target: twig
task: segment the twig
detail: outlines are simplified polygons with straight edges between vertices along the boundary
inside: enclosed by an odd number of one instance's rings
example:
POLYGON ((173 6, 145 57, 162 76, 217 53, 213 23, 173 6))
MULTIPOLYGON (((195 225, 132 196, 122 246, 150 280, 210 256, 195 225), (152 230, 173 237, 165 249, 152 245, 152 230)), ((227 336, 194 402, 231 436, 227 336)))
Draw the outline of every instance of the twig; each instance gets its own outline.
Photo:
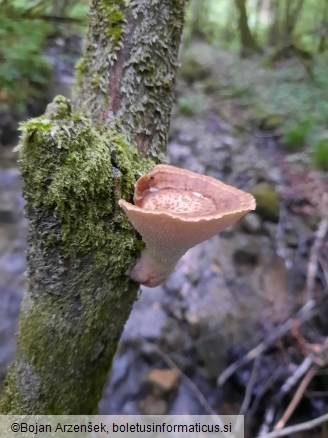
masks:
POLYGON ((239 415, 245 415, 245 414, 248 409, 251 399, 252 392, 257 375, 257 372, 261 363, 260 356, 258 356, 255 360, 250 378, 247 384, 244 399, 239 412, 239 415))
MULTIPOLYGON (((154 351, 172 368, 176 369, 176 370, 180 376, 184 381, 189 388, 194 394, 204 408, 208 415, 212 416, 214 421, 218 424, 223 428, 223 424, 218 413, 214 411, 202 393, 194 382, 188 377, 186 375, 178 366, 171 357, 161 350, 158 346, 147 341, 143 340, 143 342, 146 342, 154 348, 154 351)), ((232 436, 230 433, 224 433, 223 437, 230 438, 235 438, 235 435, 232 436)), ((235 431, 238 431, 238 422, 236 422, 234 427, 235 431)))
POLYGON ((317 311, 315 308, 315 300, 309 300, 297 313, 295 317, 289 319, 283 324, 277 327, 268 338, 263 341, 250 351, 244 356, 232 364, 222 372, 217 381, 218 385, 222 386, 236 371, 260 355, 264 352, 279 338, 287 333, 291 328, 297 319, 300 322, 304 322, 310 319, 317 311))
POLYGON ((313 364, 313 357, 308 355, 303 361, 296 369, 292 375, 288 377, 284 384, 282 386, 279 392, 275 397, 273 402, 266 410, 264 417, 264 421, 261 427, 260 432, 260 436, 269 432, 270 427, 273 422, 275 412, 277 407, 281 402, 281 401, 288 392, 309 369, 313 364))
POLYGON ((275 406, 270 405, 266 410, 264 418, 264 423, 263 423, 259 433, 259 437, 261 437, 261 438, 267 434, 269 430, 270 426, 273 422, 275 413, 275 406))
POLYGON ((290 391, 290 390, 299 380, 305 373, 307 373, 310 368, 313 364, 313 356, 309 354, 303 361, 296 369, 294 373, 290 376, 288 378, 283 385, 280 390, 281 398, 290 391))
POLYGON ((308 371, 299 386, 285 412, 281 419, 279 420, 274 429, 276 430, 280 430, 284 427, 286 423, 293 413, 300 401, 307 387, 312 380, 315 375, 317 370, 317 366, 313 365, 308 371))
POLYGON ((216 416, 217 414, 212 408, 202 393, 197 386, 178 366, 170 356, 163 351, 156 345, 149 342, 142 338, 140 338, 142 342, 146 343, 152 347, 153 349, 170 367, 175 369, 190 389, 195 395, 201 404, 204 408, 208 415, 212 415, 216 416))
POLYGON ((306 422, 291 426, 288 427, 283 429, 274 431, 264 435, 260 434, 257 438, 278 438, 282 437, 296 433, 305 431, 313 429, 323 424, 328 421, 328 414, 323 415, 317 418, 306 422))
POLYGON ((318 268, 319 254, 328 230, 328 216, 327 212, 320 222, 316 232, 315 239, 310 251, 306 283, 306 288, 308 299, 312 299, 317 275, 318 268))
POLYGON ((273 373, 265 383, 262 389, 258 394, 255 399, 252 405, 251 409, 249 413, 250 417, 252 417, 257 410, 262 399, 265 393, 272 387, 275 382, 281 378, 284 372, 284 368, 283 366, 279 366, 273 373))
POLYGON ((63 22, 67 22, 80 24, 84 24, 84 20, 79 18, 63 16, 51 15, 42 14, 38 15, 38 14, 29 13, 29 10, 24 13, 20 14, 13 11, 12 13, 8 13, 8 17, 14 20, 42 20, 46 21, 63 22))
POLYGON ((31 15, 25 14, 27 15, 23 15, 19 18, 31 20, 42 20, 46 21, 63 22, 68 22, 82 24, 85 22, 83 20, 78 18, 61 16, 47 15, 31 15))

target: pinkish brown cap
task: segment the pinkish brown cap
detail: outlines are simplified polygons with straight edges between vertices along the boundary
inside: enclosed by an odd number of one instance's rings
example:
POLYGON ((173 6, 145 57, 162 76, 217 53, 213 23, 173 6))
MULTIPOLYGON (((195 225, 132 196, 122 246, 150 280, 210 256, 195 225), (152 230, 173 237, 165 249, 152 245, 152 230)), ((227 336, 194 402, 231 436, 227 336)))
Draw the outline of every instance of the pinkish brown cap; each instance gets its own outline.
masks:
POLYGON ((130 277, 134 280, 149 287, 154 287, 163 282, 172 271, 180 257, 190 248, 220 232, 234 223, 249 211, 255 209, 255 198, 250 194, 223 183, 213 178, 168 165, 157 165, 150 173, 140 178, 136 183, 134 195, 134 205, 123 200, 119 200, 119 205, 123 208, 133 226, 141 235, 146 247, 142 252, 141 257, 129 272, 130 277))

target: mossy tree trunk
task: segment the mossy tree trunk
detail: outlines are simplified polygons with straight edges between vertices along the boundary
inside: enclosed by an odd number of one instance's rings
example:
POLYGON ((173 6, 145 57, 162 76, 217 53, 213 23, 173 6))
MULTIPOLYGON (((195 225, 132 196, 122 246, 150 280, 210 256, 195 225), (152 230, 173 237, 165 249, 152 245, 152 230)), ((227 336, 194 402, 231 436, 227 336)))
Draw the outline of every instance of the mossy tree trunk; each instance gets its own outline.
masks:
POLYGON ((239 31, 241 48, 241 52, 242 56, 246 56, 260 50, 251 32, 248 24, 248 20, 246 6, 246 0, 235 0, 235 4, 238 12, 239 20, 239 31))
POLYGON ((280 24, 280 0, 271 0, 270 4, 269 2, 271 20, 271 24, 269 28, 268 38, 268 42, 269 46, 273 47, 277 45, 278 45, 279 39, 281 37, 280 24))
POLYGON ((177 65, 177 58, 183 24, 184 0, 147 0, 129 1, 91 0, 90 24, 83 57, 78 66, 76 101, 75 109, 64 97, 57 97, 43 116, 25 123, 19 149, 29 225, 27 258, 28 262, 28 281, 21 311, 16 358, 7 375, 0 402, 0 413, 5 414, 90 414, 96 411, 118 341, 137 295, 139 287, 124 274, 138 256, 142 244, 117 204, 118 198, 131 199, 135 181, 163 158, 165 152, 177 65))
POLYGON ((296 26, 304 4, 304 0, 285 0, 285 8, 284 15, 285 13, 284 22, 284 27, 283 44, 286 46, 292 44, 293 38, 293 33, 296 26))

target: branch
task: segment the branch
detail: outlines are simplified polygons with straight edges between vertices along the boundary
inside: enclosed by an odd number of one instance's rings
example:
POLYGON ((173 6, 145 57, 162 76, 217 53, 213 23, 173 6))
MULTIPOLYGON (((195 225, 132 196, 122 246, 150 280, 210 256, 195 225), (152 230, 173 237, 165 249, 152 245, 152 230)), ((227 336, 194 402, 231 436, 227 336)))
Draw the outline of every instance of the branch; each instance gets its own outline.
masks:
POLYGON ((19 19, 40 20, 48 21, 61 22, 68 22, 81 24, 85 23, 85 20, 72 17, 59 16, 47 15, 33 15, 25 14, 27 15, 22 15, 18 17, 16 16, 12 18, 19 19))
POLYGON ((271 432, 267 434, 262 434, 257 437, 258 438, 278 438, 286 436, 300 432, 311 430, 327 422, 328 422, 328 414, 319 417, 313 420, 312 420, 285 428, 280 430, 271 432))
POLYGON ((294 395, 283 416, 282 417, 278 422, 275 427, 276 430, 279 430, 283 428, 293 413, 300 401, 306 389, 312 380, 315 375, 317 370, 317 366, 312 366, 308 371, 294 395))
POLYGON ((315 300, 309 300, 297 313, 295 317, 288 320, 283 324, 279 326, 272 332, 270 336, 251 350, 243 357, 238 360, 225 369, 218 378, 217 383, 221 386, 239 369, 257 357, 264 352, 279 338, 284 335, 289 331, 296 321, 303 323, 313 317, 318 311, 315 307, 315 300))
POLYGON ((319 254, 324 242, 324 240, 328 230, 328 196, 326 193, 323 198, 323 206, 322 204, 323 217, 319 224, 315 235, 315 239, 310 251, 307 274, 306 284, 306 288, 307 294, 309 299, 312 299, 317 275, 319 258, 319 254))
POLYGON ((26 122, 22 128, 23 133, 19 148, 21 171, 24 181, 24 194, 29 224, 27 257, 28 263, 27 288, 22 305, 16 358, 9 371, 0 401, 0 412, 4 414, 92 414, 96 412, 119 339, 138 293, 139 284, 130 280, 126 273, 141 252, 140 240, 117 203, 120 198, 128 199, 132 196, 136 180, 151 170, 162 158, 165 151, 177 69, 177 58, 183 24, 184 0, 161 0, 160 6, 151 0, 123 2, 119 0, 93 0, 90 4, 90 25, 83 59, 78 70, 81 96, 77 99, 78 111, 63 96, 57 96, 44 116, 26 122))

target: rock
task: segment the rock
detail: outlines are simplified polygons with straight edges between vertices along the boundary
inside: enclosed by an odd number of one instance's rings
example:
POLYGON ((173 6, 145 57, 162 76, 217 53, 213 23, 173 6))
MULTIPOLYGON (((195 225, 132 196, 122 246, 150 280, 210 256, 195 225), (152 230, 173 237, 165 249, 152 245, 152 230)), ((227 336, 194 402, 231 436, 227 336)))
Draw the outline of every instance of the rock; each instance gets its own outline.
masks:
POLYGON ((179 268, 180 267, 180 263, 179 262, 175 270, 168 278, 164 286, 165 288, 168 292, 172 292, 179 291, 182 287, 186 281, 185 275, 183 274, 179 268))
POLYGON ((147 381, 152 387, 156 393, 160 394, 167 393, 171 391, 177 387, 179 379, 179 374, 178 370, 173 368, 174 369, 153 369, 149 372, 147 377, 147 381))
POLYGON ((166 401, 162 399, 159 399, 155 396, 151 394, 146 397, 146 398, 139 401, 137 405, 141 414, 144 415, 164 415, 167 411, 168 405, 166 401))
POLYGON ((207 78, 209 79, 205 79, 202 83, 202 89, 205 94, 214 95, 212 94, 220 91, 220 85, 217 79, 215 78, 207 78))
POLYGON ((226 315, 220 314, 217 318, 213 317, 206 321, 202 320, 200 325, 198 337, 194 347, 196 351, 199 362, 202 364, 206 376, 211 379, 218 377, 225 367, 227 362, 227 356, 228 350, 231 345, 231 341, 229 333, 233 328, 234 324, 238 325, 238 321, 228 314, 226 315))
POLYGON ((269 114, 264 116, 261 122, 260 127, 262 130, 267 131, 271 131, 280 128, 284 124, 285 120, 285 116, 281 114, 269 114))
POLYGON ((140 299, 134 307, 130 316, 127 322, 122 336, 124 340, 137 338, 139 337, 147 339, 160 339, 161 337, 162 330, 167 319, 166 312, 159 306, 154 303, 147 309, 142 305, 140 305, 140 299))
POLYGON ((136 401, 140 392, 141 383, 144 379, 149 369, 149 365, 143 359, 138 348, 133 344, 126 345, 121 342, 118 353, 115 355, 107 386, 106 386, 103 398, 99 406, 99 413, 104 415, 115 414, 122 414, 135 415, 140 413, 136 405, 136 401))
MULTIPOLYGON (((193 133, 189 131, 180 131, 178 135, 178 140, 184 145, 192 145, 194 142, 195 141, 195 137, 193 133)), ((190 156, 190 149, 188 146, 188 151, 187 155, 190 156)), ((170 144, 170 149, 172 148, 172 144, 170 144)))
POLYGON ((277 229, 278 225, 275 223, 266 221, 263 224, 263 231, 274 241, 276 238, 277 233, 277 229))
POLYGON ((179 76, 185 80, 188 84, 192 84, 193 82, 203 80, 207 78, 210 74, 209 69, 197 60, 191 57, 185 59, 179 71, 179 76))
POLYGON ((261 183, 257 185, 250 191, 256 199, 257 208, 256 209, 257 213, 265 219, 270 220, 274 222, 277 222, 279 218, 279 199, 274 187, 268 183, 261 183))
POLYGON ((242 227, 247 231, 251 233, 256 233, 260 231, 262 227, 262 223, 260 217, 255 213, 251 212, 244 216, 241 222, 242 227))
POLYGON ((167 320, 162 332, 162 336, 166 347, 167 347, 172 351, 181 351, 186 350, 191 347, 191 342, 190 338, 186 332, 182 328, 178 321, 170 317, 167 320))
POLYGON ((240 266, 249 266, 251 267, 256 265, 258 260, 258 253, 256 248, 249 246, 251 247, 237 249, 234 254, 234 262, 237 266, 237 272, 241 271, 239 270, 240 266))
POLYGON ((176 164, 181 164, 183 163, 189 158, 190 154, 190 147, 185 145, 182 145, 178 143, 174 143, 172 142, 169 147, 168 154, 170 161, 176 164))
POLYGON ((182 381, 178 388, 176 396, 170 408, 169 413, 172 415, 200 415, 209 414, 204 408, 196 394, 191 389, 186 383, 182 381))

